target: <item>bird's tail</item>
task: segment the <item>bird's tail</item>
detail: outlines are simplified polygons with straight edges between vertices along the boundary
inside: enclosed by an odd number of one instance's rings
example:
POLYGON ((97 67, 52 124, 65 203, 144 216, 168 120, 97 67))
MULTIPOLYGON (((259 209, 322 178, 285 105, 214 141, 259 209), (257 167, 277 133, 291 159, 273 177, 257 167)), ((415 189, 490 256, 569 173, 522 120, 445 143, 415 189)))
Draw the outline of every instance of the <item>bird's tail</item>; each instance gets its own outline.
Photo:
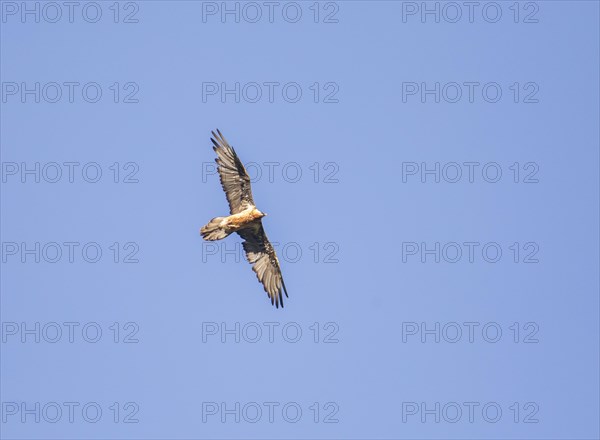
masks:
POLYGON ((201 234, 204 239, 210 241, 219 240, 225 238, 232 232, 228 232, 222 228, 221 229, 220 222, 226 217, 216 217, 211 220, 208 224, 201 228, 201 234))

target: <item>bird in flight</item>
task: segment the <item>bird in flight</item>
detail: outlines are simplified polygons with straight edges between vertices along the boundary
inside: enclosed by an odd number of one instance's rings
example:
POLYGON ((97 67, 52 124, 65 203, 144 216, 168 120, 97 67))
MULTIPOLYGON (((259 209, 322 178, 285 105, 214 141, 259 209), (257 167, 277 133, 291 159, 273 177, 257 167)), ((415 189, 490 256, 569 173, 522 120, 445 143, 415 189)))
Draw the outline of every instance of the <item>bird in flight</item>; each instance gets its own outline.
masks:
POLYGON ((251 263, 259 281, 275 306, 283 305, 283 291, 288 298, 287 290, 284 283, 278 259, 275 252, 264 231, 261 219, 267 215, 256 208, 252 195, 250 178, 232 146, 227 141, 217 128, 217 134, 213 131, 211 140, 213 144, 213 149, 217 155, 216 161, 222 187, 226 195, 230 210, 230 216, 212 218, 208 224, 201 228, 201 236, 208 241, 221 240, 234 232, 238 233, 243 240, 243 246, 249 263, 251 263))

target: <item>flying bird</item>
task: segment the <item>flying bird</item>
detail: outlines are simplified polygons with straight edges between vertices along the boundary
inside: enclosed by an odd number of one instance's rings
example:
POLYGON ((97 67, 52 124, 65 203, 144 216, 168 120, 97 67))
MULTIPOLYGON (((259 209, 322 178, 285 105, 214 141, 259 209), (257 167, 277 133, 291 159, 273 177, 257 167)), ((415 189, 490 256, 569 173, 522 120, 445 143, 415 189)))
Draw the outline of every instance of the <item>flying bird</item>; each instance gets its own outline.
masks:
POLYGON ((278 258, 272 245, 265 234, 261 219, 267 215, 256 208, 252 195, 250 178, 232 146, 227 141, 217 128, 217 134, 213 131, 211 140, 213 144, 213 149, 217 155, 216 161, 222 187, 226 195, 230 210, 230 216, 213 218, 208 224, 201 228, 201 236, 208 241, 220 240, 235 232, 243 239, 243 246, 249 263, 253 265, 253 270, 273 304, 278 308, 280 304, 283 308, 283 291, 288 298, 287 290, 283 280, 278 258))

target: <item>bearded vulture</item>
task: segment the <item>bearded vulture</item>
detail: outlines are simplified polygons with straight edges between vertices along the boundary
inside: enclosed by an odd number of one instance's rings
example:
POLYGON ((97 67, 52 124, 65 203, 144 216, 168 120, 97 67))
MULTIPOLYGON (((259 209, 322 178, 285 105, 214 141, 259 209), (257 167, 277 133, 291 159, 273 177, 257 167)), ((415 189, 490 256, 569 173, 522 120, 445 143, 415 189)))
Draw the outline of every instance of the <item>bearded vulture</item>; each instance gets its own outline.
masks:
POLYGON ((201 235, 206 241, 221 240, 236 231, 243 240, 243 246, 249 263, 253 264, 253 270, 273 304, 278 308, 280 304, 283 308, 283 293, 288 297, 287 290, 283 280, 278 258, 264 231, 261 219, 267 215, 256 208, 252 195, 250 178, 232 146, 227 141, 217 128, 217 134, 212 132, 213 149, 217 155, 216 161, 222 187, 228 201, 231 215, 213 218, 208 224, 201 228, 201 235))

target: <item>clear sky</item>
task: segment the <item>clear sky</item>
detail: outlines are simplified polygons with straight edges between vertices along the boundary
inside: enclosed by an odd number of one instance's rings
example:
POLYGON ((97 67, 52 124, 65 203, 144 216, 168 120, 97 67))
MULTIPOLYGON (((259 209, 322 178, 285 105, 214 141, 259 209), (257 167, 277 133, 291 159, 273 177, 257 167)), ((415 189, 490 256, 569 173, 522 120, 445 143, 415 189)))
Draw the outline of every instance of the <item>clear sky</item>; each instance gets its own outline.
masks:
POLYGON ((379 1, 239 3, 177 1, 43 3, 1 2, 1 217, 1 433, 3 438, 323 438, 599 438, 598 206, 599 202, 599 61, 598 2, 586 1, 435 3, 379 1), (283 310, 273 308, 243 256, 237 235, 217 244, 204 244, 198 230, 213 217, 227 214, 227 204, 214 170, 209 131, 218 128, 224 133, 253 177, 254 199, 266 216, 264 229, 277 248, 289 294, 283 310))

